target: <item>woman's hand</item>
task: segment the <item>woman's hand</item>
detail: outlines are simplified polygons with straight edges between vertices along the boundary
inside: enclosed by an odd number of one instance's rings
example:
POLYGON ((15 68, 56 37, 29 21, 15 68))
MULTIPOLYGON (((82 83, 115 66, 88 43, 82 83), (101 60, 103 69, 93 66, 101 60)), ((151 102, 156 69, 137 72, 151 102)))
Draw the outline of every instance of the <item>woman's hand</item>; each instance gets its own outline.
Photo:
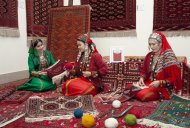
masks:
POLYGON ((47 76, 47 72, 43 71, 42 71, 38 73, 40 74, 38 75, 43 75, 47 76))
POLYGON ((151 82, 149 85, 154 88, 158 88, 160 84, 160 81, 158 80, 151 82))
POLYGON ((84 71, 82 72, 84 77, 90 77, 91 76, 91 72, 89 71, 84 71))
POLYGON ((144 81, 145 80, 141 77, 139 80, 138 84, 141 86, 145 86, 144 81))

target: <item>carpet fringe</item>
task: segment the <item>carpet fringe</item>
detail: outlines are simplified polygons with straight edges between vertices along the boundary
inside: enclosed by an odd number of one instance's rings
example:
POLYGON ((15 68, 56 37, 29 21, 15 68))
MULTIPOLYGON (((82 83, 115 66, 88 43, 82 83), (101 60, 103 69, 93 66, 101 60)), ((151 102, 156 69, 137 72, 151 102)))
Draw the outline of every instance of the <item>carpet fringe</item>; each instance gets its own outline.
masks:
POLYGON ((186 100, 190 100, 190 98, 187 96, 183 96, 180 94, 174 94, 172 95, 176 95, 176 96, 181 98, 182 99, 186 100))
POLYGON ((145 119, 138 119, 137 123, 142 125, 149 126, 156 126, 160 128, 185 128, 183 127, 178 126, 171 124, 167 124, 157 121, 147 119, 143 118, 145 119))
MULTIPOLYGON (((74 117, 73 113, 72 115, 68 115, 56 116, 45 117, 31 118, 25 117, 25 122, 31 123, 34 122, 38 122, 46 120, 57 120, 66 119, 70 119, 74 117)), ((94 111, 96 112, 88 112, 88 114, 94 115, 93 116, 95 117, 99 114, 98 111, 94 111)), ((87 114, 87 113, 85 113, 83 114, 87 114)))
POLYGON ((30 44, 33 39, 42 39, 40 40, 44 41, 44 43, 47 43, 47 37, 27 37, 27 43, 29 43, 30 44))
POLYGON ((3 127, 8 124, 24 116, 25 114, 26 113, 22 113, 21 115, 16 116, 12 119, 5 122, 1 124, 1 121, 0 124, 0 128, 3 127))
POLYGON ((65 115, 61 116, 55 116, 45 117, 35 118, 31 118, 25 117, 25 122, 38 122, 46 120, 55 120, 66 119, 70 119, 74 116, 70 115, 65 115))
POLYGON ((102 32, 90 32, 90 36, 93 37, 133 37, 137 36, 136 31, 137 30, 129 30, 125 31, 116 31, 102 32))
POLYGON ((0 27, 0 36, 5 37, 19 37, 20 35, 20 33, 18 29, 16 28, 2 27, 0 27))
POLYGON ((165 36, 170 37, 181 36, 185 37, 190 36, 190 31, 188 30, 180 30, 182 31, 178 30, 180 31, 162 31, 165 36))

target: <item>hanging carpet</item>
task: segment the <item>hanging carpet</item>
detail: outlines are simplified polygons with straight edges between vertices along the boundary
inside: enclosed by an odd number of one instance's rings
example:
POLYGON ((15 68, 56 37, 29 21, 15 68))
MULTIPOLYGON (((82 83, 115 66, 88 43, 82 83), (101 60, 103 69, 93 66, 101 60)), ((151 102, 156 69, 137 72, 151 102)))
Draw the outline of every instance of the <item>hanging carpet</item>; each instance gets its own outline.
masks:
POLYGON ((186 0, 154 0, 154 10, 153 31, 161 31, 167 36, 189 36, 190 34, 190 1, 186 0))
POLYGON ((20 35, 18 27, 18 1, 16 0, 1 0, 0 3, 0 36, 11 37, 19 37, 20 35))
POLYGON ((50 10, 49 18, 49 22, 48 37, 47 49, 51 51, 55 59, 56 60, 61 59, 74 62, 75 61, 77 56, 78 50, 76 42, 77 42, 77 37, 81 34, 89 33, 90 23, 90 6, 86 5, 81 5, 83 6, 70 6, 66 7, 54 8, 50 10))
POLYGON ((95 37, 120 36, 132 36, 136 35, 136 0, 81 0, 81 4, 83 5, 88 4, 92 7, 91 20, 91 36, 95 37))

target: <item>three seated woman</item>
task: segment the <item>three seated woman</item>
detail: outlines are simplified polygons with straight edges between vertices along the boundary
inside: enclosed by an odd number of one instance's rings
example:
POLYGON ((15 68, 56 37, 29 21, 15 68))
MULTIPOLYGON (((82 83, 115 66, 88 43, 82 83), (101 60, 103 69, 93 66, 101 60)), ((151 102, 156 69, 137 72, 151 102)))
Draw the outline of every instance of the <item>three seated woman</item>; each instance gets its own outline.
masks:
MULTIPOLYGON (((136 95, 136 99, 143 101, 148 101, 161 99, 168 100, 173 92, 180 93, 182 87, 180 66, 174 53, 166 38, 162 33, 158 32, 153 32, 150 36, 148 40, 148 45, 151 50, 146 56, 143 65, 141 69, 141 76, 138 82, 140 86, 145 86, 149 87, 139 91, 136 95)), ((74 68, 72 70, 68 70, 70 78, 63 83, 62 88, 62 93, 67 96, 78 95, 83 95, 88 94, 95 95, 101 91, 103 87, 101 80, 102 76, 106 75, 107 71, 107 66, 98 52, 92 40, 88 36, 84 34, 79 36, 76 43, 79 51, 74 64, 74 68)), ((33 76, 31 80, 23 85, 16 88, 19 90, 42 91, 46 91, 55 89, 55 84, 52 83, 50 79, 47 78, 47 74, 43 69, 51 65, 55 62, 50 52, 46 50, 39 49, 38 47, 44 43, 42 41, 38 41, 34 46, 33 42, 29 51, 29 57, 28 62, 30 75, 33 76)), ((57 77, 53 77, 53 81, 55 81, 57 77)))

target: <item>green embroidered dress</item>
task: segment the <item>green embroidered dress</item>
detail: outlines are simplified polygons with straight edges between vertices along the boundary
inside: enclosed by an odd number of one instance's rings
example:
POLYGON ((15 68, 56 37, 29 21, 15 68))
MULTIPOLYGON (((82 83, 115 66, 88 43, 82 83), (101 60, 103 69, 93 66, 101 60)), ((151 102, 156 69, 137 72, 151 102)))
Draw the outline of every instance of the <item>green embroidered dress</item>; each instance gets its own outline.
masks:
POLYGON ((46 50, 43 51, 43 57, 39 57, 38 52, 35 50, 29 50, 29 54, 28 61, 29 71, 31 79, 26 83, 22 85, 17 87, 17 90, 24 90, 36 92, 42 92, 52 90, 53 90, 57 87, 52 83, 52 81, 48 76, 42 75, 36 76, 32 76, 32 72, 35 71, 41 71, 47 68, 55 63, 55 61, 51 53, 52 52, 50 52, 46 50))

